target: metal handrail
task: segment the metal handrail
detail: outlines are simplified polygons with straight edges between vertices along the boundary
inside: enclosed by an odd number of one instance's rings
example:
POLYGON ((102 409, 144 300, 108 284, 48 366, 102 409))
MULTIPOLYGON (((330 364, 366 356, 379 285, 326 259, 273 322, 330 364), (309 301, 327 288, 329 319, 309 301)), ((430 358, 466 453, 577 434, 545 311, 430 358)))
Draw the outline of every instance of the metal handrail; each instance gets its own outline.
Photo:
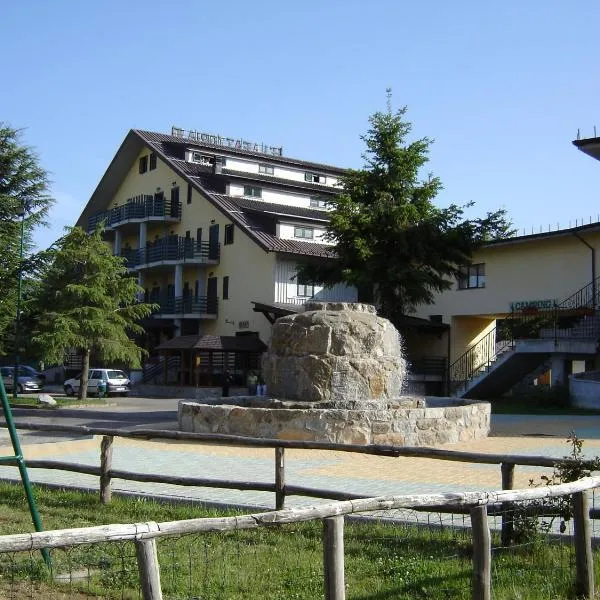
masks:
POLYGON ((493 329, 458 358, 448 369, 448 380, 451 390, 468 383, 476 373, 486 369, 501 352, 515 346, 515 339, 552 339, 556 342, 560 339, 595 339, 600 332, 596 317, 598 303, 597 292, 600 281, 600 276, 549 309, 528 308, 518 311, 512 310, 505 326, 509 334, 509 340, 496 342, 497 327, 493 329), (595 319, 586 319, 591 315, 595 319))
POLYGON ((103 222, 105 227, 112 227, 121 223, 134 219, 144 219, 154 217, 169 218, 177 220, 181 219, 181 201, 172 202, 159 195, 155 196, 149 195, 139 195, 127 200, 124 204, 105 211, 97 213, 88 218, 88 231, 93 231, 99 222, 103 222))
POLYGON ((125 259, 127 268, 133 268, 157 262, 171 261, 192 262, 206 262, 220 260, 220 244, 216 243, 197 241, 196 239, 173 235, 161 238, 149 244, 146 248, 122 249, 120 255, 125 259))

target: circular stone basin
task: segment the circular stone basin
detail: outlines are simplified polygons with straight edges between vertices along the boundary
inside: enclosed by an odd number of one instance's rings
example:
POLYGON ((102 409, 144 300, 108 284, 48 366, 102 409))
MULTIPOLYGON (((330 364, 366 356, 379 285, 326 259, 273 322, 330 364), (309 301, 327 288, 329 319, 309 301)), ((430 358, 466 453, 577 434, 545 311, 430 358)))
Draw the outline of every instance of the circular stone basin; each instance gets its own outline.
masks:
POLYGON ((396 399, 384 401, 306 402, 273 399, 251 396, 241 396, 202 403, 180 401, 178 411, 179 429, 186 432, 227 434, 272 439, 298 440, 350 444, 387 444, 407 446, 430 446, 486 438, 490 428, 490 403, 452 398, 402 396, 396 399))

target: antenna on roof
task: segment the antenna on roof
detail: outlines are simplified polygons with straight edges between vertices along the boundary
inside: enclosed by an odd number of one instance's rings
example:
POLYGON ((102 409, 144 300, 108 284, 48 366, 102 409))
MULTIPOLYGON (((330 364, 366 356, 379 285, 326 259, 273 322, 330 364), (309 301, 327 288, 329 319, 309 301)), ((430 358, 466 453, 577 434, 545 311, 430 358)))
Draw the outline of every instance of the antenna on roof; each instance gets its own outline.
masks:
POLYGON ((392 113, 392 89, 393 88, 390 87, 386 88, 386 96, 387 100, 386 101, 388 115, 392 113))

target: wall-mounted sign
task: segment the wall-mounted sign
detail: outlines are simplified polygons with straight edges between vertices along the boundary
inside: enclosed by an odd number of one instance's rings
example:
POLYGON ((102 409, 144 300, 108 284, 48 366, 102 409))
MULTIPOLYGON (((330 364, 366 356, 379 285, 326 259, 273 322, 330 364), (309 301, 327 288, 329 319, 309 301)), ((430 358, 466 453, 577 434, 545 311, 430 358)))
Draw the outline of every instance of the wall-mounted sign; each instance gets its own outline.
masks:
POLYGON ((195 130, 186 130, 173 126, 171 135, 177 137, 219 146, 251 151, 269 155, 279 156, 283 156, 283 148, 271 146, 263 143, 256 143, 241 139, 229 138, 197 131, 195 130))
POLYGON ((556 299, 545 299, 541 300, 534 300, 511 302, 510 305, 510 311, 520 311, 528 309, 548 309, 553 308, 556 304, 556 299))

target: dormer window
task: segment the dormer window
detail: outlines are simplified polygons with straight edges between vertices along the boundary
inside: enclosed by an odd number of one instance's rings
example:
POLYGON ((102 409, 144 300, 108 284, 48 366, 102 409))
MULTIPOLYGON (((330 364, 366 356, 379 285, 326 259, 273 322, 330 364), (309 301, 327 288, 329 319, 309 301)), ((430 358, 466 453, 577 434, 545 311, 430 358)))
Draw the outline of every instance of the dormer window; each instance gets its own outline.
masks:
POLYGON ((327 199, 322 197, 311 197, 310 200, 310 207, 313 208, 322 208, 324 209, 328 207, 327 199))
POLYGON ((191 154, 192 162, 197 163, 203 166, 213 167, 214 163, 214 157, 206 155, 200 152, 194 151, 191 154))
POLYGON ((274 167, 271 165, 263 164, 259 164, 259 173, 269 175, 274 175, 274 167))
POLYGON ((250 186, 244 186, 244 196, 250 197, 261 198, 262 196, 262 190, 260 187, 250 186))
POLYGON ((306 172, 305 175, 305 181, 308 182, 322 184, 322 185, 326 183, 326 177, 325 175, 308 172, 306 172))
POLYGON ((294 229, 294 238, 307 239, 312 240, 314 237, 314 229, 311 227, 306 227, 296 226, 294 229))

